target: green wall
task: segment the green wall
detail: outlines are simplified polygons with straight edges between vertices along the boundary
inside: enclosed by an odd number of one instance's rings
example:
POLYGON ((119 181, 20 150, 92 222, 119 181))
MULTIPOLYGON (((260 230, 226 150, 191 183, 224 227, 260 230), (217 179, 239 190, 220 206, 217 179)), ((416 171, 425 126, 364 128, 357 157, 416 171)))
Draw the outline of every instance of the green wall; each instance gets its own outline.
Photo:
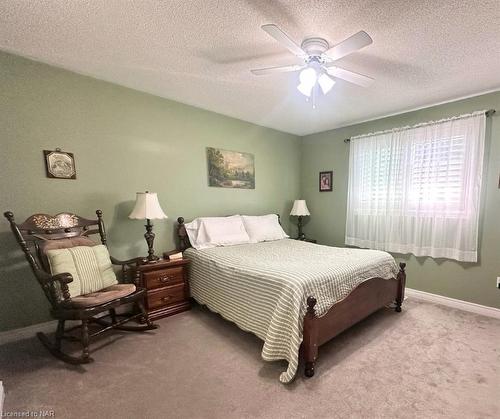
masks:
POLYGON ((484 174, 483 178, 482 215, 480 223, 480 251, 478 263, 461 263, 451 260, 403 255, 393 255, 399 260, 407 262, 408 286, 412 288, 493 307, 500 308, 500 290, 496 289, 496 277, 500 275, 500 191, 498 187, 500 170, 500 91, 485 95, 338 129, 307 136, 302 138, 301 183, 302 198, 306 199, 311 215, 305 228, 306 234, 324 244, 342 246, 344 242, 347 196, 347 182, 349 147, 343 140, 355 135, 428 121, 485 109, 498 109, 497 114, 487 120, 487 129, 484 174), (318 171, 334 169, 333 192, 318 192, 318 171))
MULTIPOLYGON (((97 208, 103 209, 112 253, 119 258, 146 254, 143 222, 126 218, 134 205, 135 191, 158 191, 160 203, 170 219, 155 222, 157 254, 174 247, 174 222, 180 214, 188 219, 204 215, 223 215, 237 213, 259 214, 280 211, 286 231, 292 202, 299 196, 300 174, 300 138, 276 131, 104 82, 5 53, 0 53, 0 211, 12 210, 19 222, 35 212, 54 213, 67 210, 91 218, 97 208), (249 152, 255 154, 256 190, 244 190, 207 187, 206 146, 249 152), (75 153, 77 180, 46 179, 42 150, 57 148, 75 153)), ((0 222, 0 331, 48 320, 48 306, 9 230, 7 221, 2 216, 0 222)))

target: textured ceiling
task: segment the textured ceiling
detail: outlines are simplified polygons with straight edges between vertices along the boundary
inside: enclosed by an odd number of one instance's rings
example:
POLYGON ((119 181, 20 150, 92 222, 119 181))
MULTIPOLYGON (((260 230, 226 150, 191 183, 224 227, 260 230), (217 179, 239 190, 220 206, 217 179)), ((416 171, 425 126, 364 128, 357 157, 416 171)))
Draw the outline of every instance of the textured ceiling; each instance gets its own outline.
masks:
POLYGON ((340 0, 282 1, 272 0, 137 0, 133 1, 115 0, 48 0, 44 1, 2 0, 0 4, 0 49, 202 108, 299 135, 321 131, 418 107, 500 88, 500 0, 471 1, 455 0, 378 0, 374 1, 340 0), (329 95, 321 100, 314 111, 295 88, 298 75, 291 73, 257 77, 248 72, 252 68, 296 63, 297 59, 259 28, 264 23, 276 23, 297 42, 310 35, 322 36, 334 45, 359 30, 366 30, 374 40, 372 45, 339 61, 338 65, 374 77, 376 82, 369 88, 362 88, 339 81, 329 95))

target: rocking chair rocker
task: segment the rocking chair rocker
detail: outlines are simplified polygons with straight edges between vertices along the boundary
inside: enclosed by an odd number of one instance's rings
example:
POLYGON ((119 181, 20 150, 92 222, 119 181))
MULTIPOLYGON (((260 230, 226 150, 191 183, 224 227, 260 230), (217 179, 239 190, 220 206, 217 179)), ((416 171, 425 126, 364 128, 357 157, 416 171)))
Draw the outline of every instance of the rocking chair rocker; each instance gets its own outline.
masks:
POLYGON ((47 255, 50 250, 59 249, 69 249, 79 246, 95 246, 99 245, 87 236, 99 233, 102 245, 106 246, 106 235, 101 210, 96 210, 97 220, 89 220, 70 213, 61 213, 54 216, 43 214, 34 214, 21 224, 16 224, 13 212, 5 212, 4 215, 10 223, 11 229, 33 272, 51 305, 51 316, 59 321, 53 343, 43 332, 36 335, 52 355, 70 364, 85 364, 93 361, 89 349, 89 340, 111 329, 130 331, 147 331, 158 327, 150 321, 143 304, 145 290, 137 287, 132 277, 133 267, 143 262, 143 258, 137 258, 121 261, 110 256, 110 264, 121 266, 120 284, 115 280, 113 285, 85 295, 71 296, 68 285, 74 281, 73 275, 67 272, 52 274, 47 255), (82 355, 78 357, 72 356, 62 351, 62 340, 73 340, 80 341, 82 348, 82 355), (132 302, 136 309, 130 314, 116 314, 116 308, 132 302), (65 330, 66 320, 81 321, 80 325, 65 330), (139 318, 147 324, 141 325, 125 325, 125 323, 139 318), (89 333, 89 323, 94 323, 102 327, 92 334, 89 333), (80 337, 65 334, 80 328, 80 337), (110 314, 95 317, 105 312, 110 314))

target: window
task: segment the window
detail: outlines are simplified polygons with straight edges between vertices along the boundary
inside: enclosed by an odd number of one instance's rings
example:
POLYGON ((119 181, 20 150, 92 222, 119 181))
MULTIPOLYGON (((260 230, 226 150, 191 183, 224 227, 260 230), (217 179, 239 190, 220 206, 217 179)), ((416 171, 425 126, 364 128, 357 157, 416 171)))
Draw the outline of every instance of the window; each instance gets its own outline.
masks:
POLYGON ((477 262, 477 245, 479 206, 484 148, 485 124, 485 112, 471 114, 439 121, 351 138, 346 236, 346 244, 401 253, 412 253, 418 256, 446 257, 462 261, 477 262))

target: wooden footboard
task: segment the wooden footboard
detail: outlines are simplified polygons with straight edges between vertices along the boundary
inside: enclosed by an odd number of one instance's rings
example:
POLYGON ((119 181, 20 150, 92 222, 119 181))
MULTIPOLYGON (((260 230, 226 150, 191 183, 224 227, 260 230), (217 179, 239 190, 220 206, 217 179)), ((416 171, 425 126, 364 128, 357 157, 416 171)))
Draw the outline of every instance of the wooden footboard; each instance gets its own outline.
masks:
POLYGON ((305 375, 311 378, 314 374, 315 363, 317 359, 319 346, 325 343, 342 332, 381 308, 393 302, 396 304, 395 310, 400 313, 402 303, 404 299, 405 281, 406 283, 405 263, 400 263, 400 269, 396 278, 392 279, 372 278, 362 283, 357 287, 345 298, 337 303, 322 317, 316 317, 315 312, 316 299, 312 296, 307 299, 308 309, 304 319, 302 352, 305 363, 305 375))

